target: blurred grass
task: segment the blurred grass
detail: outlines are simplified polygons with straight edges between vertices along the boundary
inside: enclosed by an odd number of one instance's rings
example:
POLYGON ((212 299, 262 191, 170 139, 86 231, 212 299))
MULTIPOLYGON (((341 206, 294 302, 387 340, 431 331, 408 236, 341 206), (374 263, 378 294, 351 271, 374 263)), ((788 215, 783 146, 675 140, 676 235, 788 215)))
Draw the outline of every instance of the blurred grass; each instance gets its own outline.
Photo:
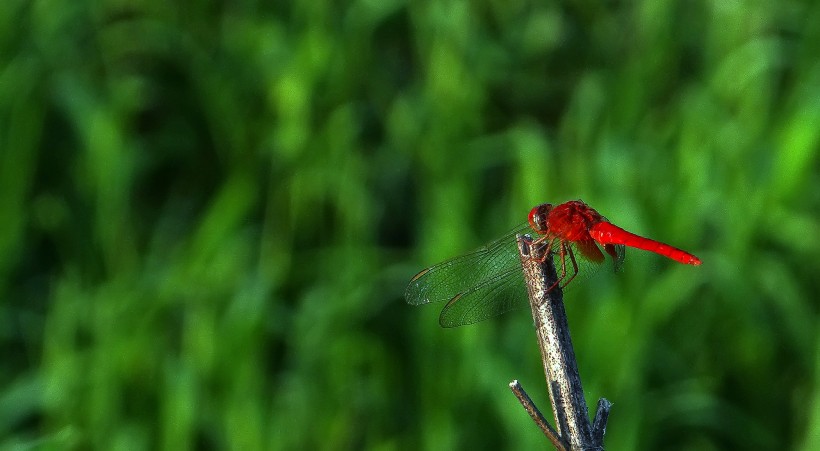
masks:
POLYGON ((504 385, 517 377, 547 411, 538 354, 527 313, 520 310, 481 324, 453 330, 437 328, 438 308, 410 309, 401 298, 406 279, 425 266, 469 249, 513 227, 535 203, 582 198, 621 226, 693 251, 705 261, 701 268, 682 268, 651 254, 631 252, 621 275, 602 274, 571 292, 567 311, 590 405, 601 395, 615 402, 605 440, 609 449, 820 449, 820 332, 818 322, 820 239, 820 7, 813 2, 471 2, 234 3, 70 2, 9 0, 0 6, 0 342, 2 346, 1 449, 535 449, 546 443, 504 385))

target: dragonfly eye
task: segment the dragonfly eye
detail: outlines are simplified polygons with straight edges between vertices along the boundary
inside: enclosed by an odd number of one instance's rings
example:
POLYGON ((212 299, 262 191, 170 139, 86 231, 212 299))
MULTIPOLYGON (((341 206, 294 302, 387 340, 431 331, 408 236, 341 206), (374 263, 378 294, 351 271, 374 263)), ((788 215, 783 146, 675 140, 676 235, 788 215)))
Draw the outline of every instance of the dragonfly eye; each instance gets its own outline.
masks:
POLYGON ((541 235, 545 235, 547 231, 547 218, 554 205, 547 203, 535 206, 529 213, 528 220, 531 227, 534 231, 541 235))

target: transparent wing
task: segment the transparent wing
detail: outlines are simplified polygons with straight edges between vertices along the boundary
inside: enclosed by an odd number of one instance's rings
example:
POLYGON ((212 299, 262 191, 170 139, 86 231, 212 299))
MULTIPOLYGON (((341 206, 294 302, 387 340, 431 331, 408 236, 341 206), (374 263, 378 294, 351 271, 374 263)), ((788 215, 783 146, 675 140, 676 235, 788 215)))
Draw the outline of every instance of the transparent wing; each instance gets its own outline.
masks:
POLYGON ((527 288, 524 282, 523 274, 520 264, 507 271, 472 288, 453 297, 442 310, 439 319, 440 325, 445 328, 471 324, 499 315, 513 309, 527 305, 527 288))
POLYGON ((451 300, 456 296, 512 270, 520 267, 515 236, 532 230, 526 223, 517 227, 500 238, 472 252, 446 261, 430 267, 420 272, 412 278, 405 292, 406 301, 410 304, 417 305, 451 300))
POLYGON ((623 265, 625 257, 625 245, 618 245, 608 244, 604 246, 607 253, 612 256, 613 262, 613 267, 615 272, 623 271, 623 265))

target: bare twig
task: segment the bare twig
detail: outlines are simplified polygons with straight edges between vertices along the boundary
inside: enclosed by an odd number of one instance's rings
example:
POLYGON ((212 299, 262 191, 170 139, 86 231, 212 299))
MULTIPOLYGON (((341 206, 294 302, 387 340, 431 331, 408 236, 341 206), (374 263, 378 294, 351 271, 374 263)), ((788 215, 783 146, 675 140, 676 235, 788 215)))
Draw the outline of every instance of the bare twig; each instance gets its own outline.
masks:
POLYGON ((600 398, 598 402, 596 413, 592 427, 593 441, 595 443, 603 450, 603 441, 606 430, 606 426, 611 406, 611 402, 604 398, 600 398))
POLYGON ((537 407, 517 380, 514 380, 509 384, 510 388, 528 413, 558 451, 564 451, 568 448, 568 444, 562 440, 557 432, 552 427, 537 407))
POLYGON ((560 287, 549 290, 558 281, 556 270, 551 258, 543 256, 549 250, 539 246, 531 247, 532 241, 531 237, 518 235, 518 244, 525 278, 528 288, 529 296, 550 397, 558 431, 562 442, 568 443, 571 450, 603 449, 602 443, 609 411, 610 403, 603 398, 599 403, 595 430, 589 423, 588 412, 572 345, 560 287))

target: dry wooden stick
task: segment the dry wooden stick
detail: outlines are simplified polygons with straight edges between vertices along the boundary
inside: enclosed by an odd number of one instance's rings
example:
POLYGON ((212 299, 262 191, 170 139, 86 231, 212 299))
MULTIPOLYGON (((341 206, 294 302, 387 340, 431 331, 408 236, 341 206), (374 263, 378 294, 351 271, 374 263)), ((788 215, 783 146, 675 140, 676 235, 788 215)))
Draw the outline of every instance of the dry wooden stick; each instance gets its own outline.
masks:
POLYGON ((531 417, 558 451, 566 451, 569 445, 563 441, 557 431, 548 423, 546 419, 517 380, 513 380, 509 385, 514 394, 531 417))
MULTIPOLYGON (((550 250, 540 246, 531 247, 532 239, 528 236, 519 235, 517 239, 525 280, 528 288, 528 292, 548 388, 560 443, 567 443, 570 450, 603 449, 603 438, 611 403, 602 398, 599 402, 594 427, 589 422, 588 412, 572 345, 560 287, 556 287, 551 290, 558 278, 551 256, 543 256, 550 250)), ((524 408, 531 411, 523 401, 524 408)))

